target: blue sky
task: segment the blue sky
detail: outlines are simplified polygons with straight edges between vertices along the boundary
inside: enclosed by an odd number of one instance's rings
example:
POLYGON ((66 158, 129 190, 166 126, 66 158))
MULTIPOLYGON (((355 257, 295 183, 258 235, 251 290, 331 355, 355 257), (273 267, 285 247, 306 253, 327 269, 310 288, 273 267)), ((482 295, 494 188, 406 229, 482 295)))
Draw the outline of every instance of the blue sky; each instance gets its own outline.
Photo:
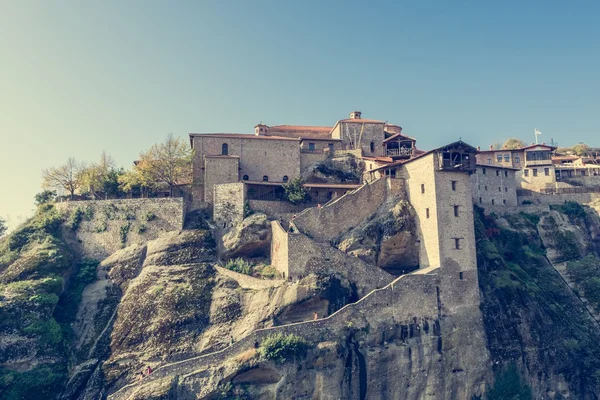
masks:
POLYGON ((600 147, 600 99, 599 2, 568 2, 396 1, 385 2, 345 1, 222 1, 216 2, 116 1, 0 1, 0 216, 15 222, 33 210, 33 195, 40 190, 41 169, 62 163, 70 156, 86 162, 95 161, 104 149, 126 168, 141 151, 162 140, 170 132, 184 137, 189 132, 251 132, 255 123, 280 124, 331 125, 354 109, 362 110, 364 118, 382 119, 402 126, 424 150, 459 138, 483 147, 511 136, 532 142, 534 127, 544 132, 541 140, 570 145, 581 141, 600 147))

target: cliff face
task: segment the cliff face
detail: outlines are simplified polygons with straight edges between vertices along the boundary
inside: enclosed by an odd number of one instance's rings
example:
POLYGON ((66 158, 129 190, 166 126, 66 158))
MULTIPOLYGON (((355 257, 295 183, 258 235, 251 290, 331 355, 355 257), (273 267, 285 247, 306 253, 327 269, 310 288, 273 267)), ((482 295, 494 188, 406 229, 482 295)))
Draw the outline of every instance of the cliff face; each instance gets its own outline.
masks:
MULTIPOLYGON (((597 254, 598 219, 596 210, 568 204, 538 215, 524 213, 501 217, 476 215, 480 305, 464 299, 477 299, 477 285, 455 280, 461 267, 451 265, 404 276, 356 301, 351 277, 311 275, 295 283, 276 279, 258 279, 217 266, 214 239, 209 229, 171 231, 152 241, 123 248, 97 264, 87 259, 61 239, 70 232, 60 228, 66 217, 45 208, 24 229, 0 241, 0 398, 128 399, 287 399, 291 398, 352 399, 471 399, 474 395, 495 398, 489 388, 506 367, 513 365, 536 398, 597 399, 600 392, 600 335, 595 317, 600 310, 600 265, 597 254), (138 382, 141 369, 151 365, 155 373, 138 382), (304 345, 293 347, 292 334, 304 345), (275 341, 274 348, 267 349, 268 340, 275 341)), ((373 253, 357 255, 374 265, 387 252, 386 241, 395 243, 402 234, 413 236, 410 205, 395 203, 380 209, 364 224, 345 234, 349 252, 366 247, 373 253)), ((393 253, 396 262, 414 263, 413 244, 393 253)))

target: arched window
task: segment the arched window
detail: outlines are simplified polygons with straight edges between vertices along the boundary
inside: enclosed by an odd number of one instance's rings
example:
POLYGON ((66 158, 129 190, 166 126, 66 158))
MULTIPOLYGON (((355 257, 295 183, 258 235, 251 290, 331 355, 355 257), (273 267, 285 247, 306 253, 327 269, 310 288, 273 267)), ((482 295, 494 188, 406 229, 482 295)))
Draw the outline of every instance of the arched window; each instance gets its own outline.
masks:
POLYGON ((249 176, 248 175, 244 175, 243 178, 244 182, 245 181, 249 180, 249 176))
POLYGON ((222 155, 228 155, 228 144, 224 143, 222 145, 222 155))
POLYGON ((283 176, 283 182, 286 183, 287 183, 289 179, 287 175, 285 176, 283 176))
POLYGON ((375 146, 374 142, 370 142, 370 151, 372 154, 375 150, 375 146))
POLYGON ((266 176, 263 176, 263 181, 268 181, 269 180, 268 176, 264 175, 266 176))

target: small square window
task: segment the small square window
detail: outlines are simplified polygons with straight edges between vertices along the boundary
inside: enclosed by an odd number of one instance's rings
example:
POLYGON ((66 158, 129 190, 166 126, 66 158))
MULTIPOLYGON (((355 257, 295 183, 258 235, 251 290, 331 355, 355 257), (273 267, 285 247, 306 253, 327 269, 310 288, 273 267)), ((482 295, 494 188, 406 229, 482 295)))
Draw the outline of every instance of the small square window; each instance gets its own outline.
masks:
POLYGON ((485 185, 484 188, 485 191, 489 190, 488 189, 487 185, 485 185))
POLYGON ((496 176, 499 176, 500 172, 499 170, 496 170, 496 176))
POLYGON ((457 190, 456 189, 456 187, 457 181, 451 181, 451 186, 453 191, 457 190))
POLYGON ((429 208, 426 208, 426 218, 429 218, 430 216, 430 212, 429 208))
POLYGON ((534 177, 538 175, 537 172, 538 172, 537 169, 534 168, 533 170, 532 168, 533 174, 534 177))
POLYGON ((479 203, 482 203, 482 197, 479 197, 479 203))
POLYGON ((493 205, 495 204, 495 200, 493 198, 491 201, 492 206, 493 205))
POLYGON ((549 176, 550 175, 549 170, 549 168, 544 168, 544 172, 545 176, 549 176))
POLYGON ((506 204, 506 200, 504 198, 503 200, 503 204, 506 204))
POLYGON ((482 174, 485 175, 486 175, 486 168, 482 168, 482 174))
POLYGON ((460 238, 454 238, 455 245, 455 249, 460 249, 460 238))
POLYGON ((529 176, 529 171, 528 169, 524 169, 524 176, 527 177, 529 176))
POLYGON ((454 216, 457 217, 459 216, 459 207, 458 205, 454 205, 454 216))
POLYGON ((315 143, 309 143, 309 151, 314 151, 315 149, 315 143))
POLYGON ((508 177, 508 171, 504 171, 505 178, 506 177, 508 177))

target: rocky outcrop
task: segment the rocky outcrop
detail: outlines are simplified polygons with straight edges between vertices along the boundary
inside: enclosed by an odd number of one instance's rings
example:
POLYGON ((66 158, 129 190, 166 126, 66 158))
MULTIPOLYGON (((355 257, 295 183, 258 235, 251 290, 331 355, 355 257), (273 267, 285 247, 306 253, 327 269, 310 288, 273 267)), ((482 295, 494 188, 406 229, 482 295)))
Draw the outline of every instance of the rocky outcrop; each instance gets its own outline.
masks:
POLYGON ((413 209, 408 201, 392 198, 381 206, 373 216, 342 236, 337 243, 337 248, 347 253, 357 257, 369 263, 374 264, 393 274, 399 274, 411 271, 418 268, 419 258, 419 253, 413 209))
POLYGON ((259 257, 268 257, 270 249, 271 233, 270 223, 265 214, 253 214, 246 218, 239 224, 223 235, 222 240, 222 245, 223 249, 222 256, 225 260, 234 257, 244 257, 248 258, 259 257))
POLYGON ((310 183, 359 183, 363 168, 358 160, 350 155, 332 158, 325 161, 316 163, 310 166, 303 171, 302 176, 303 181, 310 183))

